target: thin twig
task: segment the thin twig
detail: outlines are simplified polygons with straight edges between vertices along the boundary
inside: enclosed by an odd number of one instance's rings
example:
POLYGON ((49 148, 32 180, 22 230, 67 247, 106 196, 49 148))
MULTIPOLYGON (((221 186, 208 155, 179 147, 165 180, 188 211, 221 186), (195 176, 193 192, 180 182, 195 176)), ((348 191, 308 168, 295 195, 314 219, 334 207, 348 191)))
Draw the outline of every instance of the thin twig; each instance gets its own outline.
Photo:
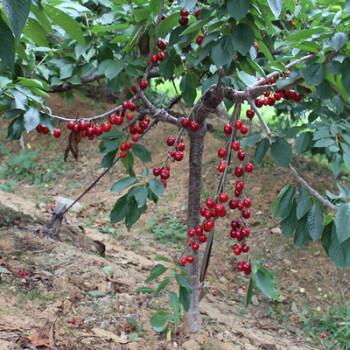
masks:
POLYGON ((289 168, 291 172, 298 182, 304 187, 305 187, 310 194, 317 199, 325 206, 332 210, 337 210, 337 207, 332 203, 328 200, 326 199, 316 190, 302 177, 294 167, 293 165, 289 164, 289 168))
POLYGON ((259 121, 260 121, 261 125, 265 131, 271 143, 272 138, 272 134, 271 131, 263 118, 260 112, 256 106, 253 100, 249 99, 248 101, 250 105, 255 112, 258 117, 259 121))

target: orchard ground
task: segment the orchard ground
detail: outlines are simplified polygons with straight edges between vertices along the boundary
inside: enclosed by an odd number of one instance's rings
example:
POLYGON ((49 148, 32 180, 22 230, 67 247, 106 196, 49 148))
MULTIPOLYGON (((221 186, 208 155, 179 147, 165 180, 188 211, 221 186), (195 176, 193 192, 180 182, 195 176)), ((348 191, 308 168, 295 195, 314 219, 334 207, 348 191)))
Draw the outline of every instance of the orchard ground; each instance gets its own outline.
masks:
MULTIPOLYGON (((249 309, 244 307, 246 279, 233 270, 233 256, 227 228, 223 222, 217 225, 213 258, 208 273, 209 291, 201 304, 204 327, 198 335, 191 336, 182 328, 171 338, 161 337, 152 330, 149 324, 149 317, 158 308, 166 305, 162 297, 153 299, 149 295, 137 293, 136 289, 143 286, 157 255, 177 256, 182 246, 175 244, 186 237, 185 232, 188 158, 183 162, 174 164, 165 197, 156 205, 151 206, 129 233, 122 224, 113 226, 108 223, 109 210, 115 201, 117 194, 109 192, 112 184, 125 174, 123 169, 117 165, 82 201, 83 208, 78 214, 70 213, 67 217, 69 224, 83 228, 87 236, 106 244, 106 256, 102 257, 80 248, 78 243, 55 242, 39 238, 35 231, 41 223, 28 223, 24 217, 0 221, 0 265, 10 272, 1 274, 0 287, 0 349, 50 349, 54 344, 60 349, 198 349, 331 349, 333 342, 350 333, 349 279, 348 273, 335 268, 318 243, 310 244, 306 250, 298 251, 281 235, 277 221, 271 217, 271 203, 281 188, 293 180, 285 169, 277 168, 267 158, 261 168, 248 178, 250 194, 254 204, 254 213, 251 218, 252 232, 249 242, 254 256, 259 259, 276 274, 281 296, 279 302, 272 302, 260 295, 255 296, 249 309), (334 339, 335 332, 340 330, 336 322, 348 324, 344 331, 334 339)), ((31 168, 23 172, 5 170, 9 159, 21 150, 19 144, 5 142, 5 128, 1 128, 1 188, 14 193, 8 195, 7 201, 23 201, 29 212, 38 212, 44 221, 49 219, 56 196, 75 198, 99 173, 101 156, 98 152, 98 141, 83 140, 79 147, 81 158, 62 163, 68 133, 62 124, 63 136, 59 139, 34 133, 25 136, 29 152, 38 151, 31 168)), ((203 195, 212 193, 217 183, 217 149, 225 143, 219 132, 209 134, 205 147, 203 195)), ((152 150, 153 160, 148 166, 159 165, 166 155, 166 137, 175 133, 175 128, 167 124, 150 132, 143 142, 152 150)), ((70 107, 55 95, 49 102, 51 108, 62 115, 83 115, 107 109, 108 105, 103 103, 98 104, 79 99, 70 107)), ((298 164, 300 172, 318 189, 329 189, 331 172, 318 164, 305 159, 298 164)), ((222 130, 223 122, 219 119, 210 119, 217 130, 222 130)), ((233 188, 234 176, 228 179, 233 188)), ((143 166, 139 163, 136 168, 141 171, 143 166)))

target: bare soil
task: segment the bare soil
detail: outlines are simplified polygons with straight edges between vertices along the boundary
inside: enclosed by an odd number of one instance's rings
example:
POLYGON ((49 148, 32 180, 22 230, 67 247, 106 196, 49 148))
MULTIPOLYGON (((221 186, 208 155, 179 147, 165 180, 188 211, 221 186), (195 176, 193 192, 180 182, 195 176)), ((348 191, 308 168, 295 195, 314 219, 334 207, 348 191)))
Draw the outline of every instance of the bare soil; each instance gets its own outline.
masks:
MULTIPOLYGON (((272 302, 257 293, 250 308, 243 307, 247 280, 234 272, 230 244, 228 238, 228 222, 218 225, 213 255, 207 279, 209 292, 202 302, 203 329, 199 334, 189 335, 182 327, 177 334, 167 339, 154 332, 150 327, 149 318, 160 306, 167 306, 164 298, 153 299, 137 292, 137 288, 144 286, 156 254, 175 257, 180 252, 174 244, 163 244, 155 240, 148 221, 152 217, 163 223, 168 214, 182 222, 186 222, 186 209, 187 159, 172 167, 172 174, 165 196, 158 205, 150 205, 148 211, 128 233, 122 224, 108 225, 108 213, 118 196, 109 191, 112 185, 125 171, 117 165, 81 202, 83 209, 78 213, 69 213, 58 242, 41 236, 42 225, 50 218, 56 195, 74 198, 100 173, 98 143, 83 141, 80 146, 80 157, 78 161, 69 159, 63 174, 56 181, 39 185, 29 185, 19 180, 13 194, 0 193, 0 265, 9 273, 0 273, 0 349, 97 349, 214 349, 266 349, 323 349, 320 341, 309 339, 303 334, 296 310, 302 311, 303 304, 321 312, 332 304, 340 303, 349 297, 349 281, 348 274, 335 268, 319 244, 315 243, 299 251, 276 229, 278 222, 272 218, 270 210, 271 202, 282 187, 293 180, 285 169, 275 168, 269 160, 248 179, 247 187, 254 202, 254 215, 251 220, 252 234, 249 240, 253 256, 259 259, 276 274, 281 295, 280 302, 272 302), (106 248, 105 257, 99 256, 90 244, 94 239, 103 242, 106 248), (102 269, 107 265, 114 271, 111 278, 102 269), (138 322, 137 330, 127 321, 130 316, 138 322)), ((62 158, 68 133, 64 132, 60 141, 33 133, 25 137, 28 147, 40 151, 40 163, 44 165, 62 158)), ((216 151, 224 141, 209 133, 205 150, 204 193, 211 193, 217 184, 216 151)), ((165 138, 176 130, 163 125, 150 133, 143 143, 152 150, 153 159, 150 167, 161 163, 165 156, 165 138)), ((329 172, 308 160, 298 164, 299 169, 316 188, 327 188, 331 181, 329 172)), ((52 111, 65 115, 93 113, 97 106, 78 98, 74 106, 68 106, 56 95, 51 102, 52 111)), ((18 143, 5 143, 12 151, 19 151, 18 143)), ((138 163, 136 167, 139 172, 145 166, 138 163)), ((213 124, 220 127, 221 121, 213 120, 213 124)), ((234 180, 231 176, 228 186, 233 186, 234 180)))

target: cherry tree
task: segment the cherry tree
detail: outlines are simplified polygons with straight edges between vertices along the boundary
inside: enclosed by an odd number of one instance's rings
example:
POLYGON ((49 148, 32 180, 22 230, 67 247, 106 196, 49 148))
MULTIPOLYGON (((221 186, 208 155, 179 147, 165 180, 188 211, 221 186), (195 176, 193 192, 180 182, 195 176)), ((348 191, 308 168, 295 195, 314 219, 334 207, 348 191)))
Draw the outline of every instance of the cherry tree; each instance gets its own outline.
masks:
MULTIPOLYGON (((183 162, 184 152, 189 152, 188 211, 187 219, 188 234, 183 253, 177 260, 175 269, 186 267, 188 274, 176 274, 180 288, 179 295, 172 293, 169 298, 173 309, 178 311, 180 303, 187 312, 188 330, 196 333, 201 327, 199 303, 214 244, 215 222, 223 219, 227 224, 227 241, 232 247, 234 270, 249 277, 248 303, 255 287, 274 299, 277 294, 271 273, 249 255, 249 246, 246 240, 251 234, 249 219, 253 214, 254 198, 250 198, 244 178, 254 175, 254 167, 262 163, 264 157, 269 151, 277 166, 288 168, 296 180, 281 191, 272 206, 274 215, 280 218, 283 234, 299 247, 319 239, 327 253, 337 266, 344 268, 350 264, 350 193, 346 175, 350 167, 349 106, 350 84, 349 1, 293 0, 227 0, 223 1, 105 0, 2 0, 0 23, 1 40, 0 45, 0 106, 4 119, 8 121, 8 139, 18 140, 23 133, 35 131, 59 138, 64 124, 70 131, 65 157, 78 157, 78 143, 100 139, 103 172, 82 194, 77 201, 120 161, 128 174, 113 185, 112 192, 129 189, 126 194, 118 197, 111 211, 111 223, 124 222, 129 230, 146 210, 148 201, 158 202, 171 178, 172 162, 183 162), (78 91, 96 83, 107 85, 115 96, 116 106, 98 116, 72 116, 53 115, 46 103, 51 94, 59 93, 70 99, 78 91), (217 191, 208 198, 201 198, 203 148, 206 141, 208 115, 217 113, 219 107, 229 115, 222 129, 227 139, 218 152, 218 164, 214 170, 218 173, 217 191), (295 157, 320 155, 327 159, 332 169, 340 193, 321 193, 307 182, 295 167, 295 157), (154 166, 150 174, 136 175, 133 165, 135 157, 146 163, 151 160, 151 153, 141 142, 152 128, 161 128, 164 123, 171 123, 178 133, 168 136, 164 151, 166 156, 164 163, 154 166), (159 106, 149 92, 150 87, 166 81, 173 84, 179 94, 166 106, 159 106), (275 106, 276 116, 274 123, 268 125, 264 119, 264 106, 275 106), (233 176, 237 179, 233 190, 226 186, 227 176, 233 176), (181 103, 187 107, 186 112, 179 113, 174 106, 181 103), (255 147, 254 158, 250 158, 246 147, 255 147)), ((48 234, 54 235, 56 226, 70 207, 55 215, 47 227, 48 234)), ((162 331, 172 315, 162 312, 154 321, 162 331)), ((159 277, 169 268, 159 263, 151 272, 150 281, 159 277)))

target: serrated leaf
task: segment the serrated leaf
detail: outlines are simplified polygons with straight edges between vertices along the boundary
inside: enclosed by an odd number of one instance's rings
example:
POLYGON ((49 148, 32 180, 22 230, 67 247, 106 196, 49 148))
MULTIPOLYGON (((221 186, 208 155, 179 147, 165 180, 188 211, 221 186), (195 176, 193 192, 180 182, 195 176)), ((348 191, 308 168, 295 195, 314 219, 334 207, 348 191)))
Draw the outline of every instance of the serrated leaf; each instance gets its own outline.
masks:
POLYGON ((345 45, 349 40, 348 36, 345 33, 339 32, 335 34, 331 40, 331 44, 333 49, 336 51, 338 51, 344 47, 345 45))
POLYGON ((227 36, 223 36, 218 42, 211 50, 211 58, 214 64, 218 67, 223 66, 231 62, 233 57, 233 48, 232 41, 231 37, 227 36))
POLYGON ((254 33, 252 29, 249 25, 243 23, 236 26, 231 34, 232 42, 234 49, 238 51, 241 54, 245 56, 248 52, 250 47, 253 45, 254 41, 254 33))
POLYGON ((275 279, 273 274, 261 265, 257 265, 253 275, 254 279, 255 285, 263 294, 270 298, 274 300, 278 298, 278 292, 275 279))
POLYGON ((15 58, 15 39, 12 32, 5 22, 1 16, 0 17, 0 38, 1 36, 0 45, 0 68, 4 69, 5 70, 12 71, 13 69, 14 62, 15 58))
POLYGON ((288 184, 287 188, 282 194, 279 199, 279 202, 277 211, 281 219, 283 220, 289 216, 292 207, 293 201, 295 194, 295 189, 293 186, 289 185, 288 184))
POLYGON ((168 276, 167 278, 163 279, 158 285, 155 291, 155 296, 158 296, 162 290, 164 290, 169 284, 171 280, 168 276))
POLYGON ((120 192, 137 182, 137 178, 133 177, 126 177, 114 183, 111 189, 112 192, 120 192))
POLYGON ((307 218, 305 215, 302 219, 297 222, 296 231, 294 239, 294 245, 299 248, 300 248, 306 244, 311 240, 311 238, 308 232, 307 225, 307 218))
POLYGON ((321 206, 317 203, 315 203, 311 208, 307 216, 307 226, 308 232, 310 236, 313 240, 318 240, 321 238, 324 227, 323 224, 323 214, 321 206))
POLYGON ((150 275, 146 280, 145 282, 148 283, 156 279, 166 271, 167 271, 168 268, 161 264, 156 264, 152 269, 150 273, 150 275))
POLYGON ((146 211, 147 207, 145 204, 143 207, 139 207, 137 202, 135 198, 133 197, 130 199, 128 199, 128 206, 125 219, 125 223, 128 230, 130 230, 133 225, 135 224, 142 214, 146 211))
POLYGON ((312 206, 312 201, 307 190, 303 187, 300 187, 297 199, 297 203, 296 216, 298 220, 302 218, 310 209, 312 206))
POLYGON ((180 304, 178 296, 173 292, 172 291, 169 295, 169 301, 171 308, 173 312, 173 317, 175 325, 175 326, 179 326, 180 322, 180 304))
POLYGON ((152 192, 158 197, 162 197, 164 193, 164 189, 163 185, 159 179, 154 178, 149 182, 149 186, 152 192))
POLYGON ((227 0, 227 11, 231 17, 232 17, 237 20, 241 20, 243 18, 248 14, 251 4, 250 0, 227 0))
POLYGON ((344 242, 348 239, 350 238, 350 203, 346 203, 340 205, 337 210, 335 222, 336 232, 338 239, 338 240, 340 244, 344 242))
POLYGON ((24 125, 27 132, 29 132, 36 128, 37 125, 40 124, 40 114, 38 109, 34 107, 30 107, 24 114, 24 125))
POLYGON ((255 151, 254 157, 257 164, 260 164, 262 161, 270 146, 270 143, 268 139, 267 138, 263 138, 257 145, 255 151))
POLYGON ((136 157, 138 157, 143 163, 152 161, 151 154, 148 149, 144 146, 143 145, 134 143, 132 147, 132 151, 136 157))
POLYGON ((296 145, 296 150, 298 154, 301 154, 309 150, 311 150, 310 149, 312 145, 312 133, 310 132, 306 132, 299 134, 296 140, 295 147, 296 145))
POLYGON ((31 0, 2 0, 3 6, 10 24, 12 31, 15 36, 17 41, 19 40, 23 29, 27 20, 29 13, 31 4, 31 0))
POLYGON ((272 143, 271 148, 271 153, 273 158, 278 166, 284 167, 288 167, 289 164, 292 159, 292 152, 291 147, 287 141, 283 138, 279 137, 272 143))
POLYGON ((253 296, 254 284, 253 278, 250 278, 249 281, 247 292, 245 300, 245 306, 247 307, 251 302, 253 296))
POLYGON ((321 84, 321 83, 324 79, 325 73, 325 69, 323 64, 317 63, 311 63, 313 64, 306 65, 306 67, 301 70, 301 74, 302 76, 308 84, 317 86, 321 84))
POLYGON ((271 10, 276 19, 280 16, 282 8, 283 3, 282 0, 268 0, 268 3, 271 10))
POLYGON ((180 286, 179 289, 179 300, 185 311, 188 311, 190 306, 190 293, 187 288, 180 286))
POLYGON ((122 220, 126 216, 128 207, 127 195, 124 196, 118 199, 113 208, 110 214, 111 222, 112 223, 114 224, 122 220))
POLYGON ((292 237, 295 232, 296 228, 297 221, 296 212, 296 202, 294 199, 289 215, 285 219, 281 221, 280 225, 283 235, 287 238, 288 238, 292 237))
POLYGON ((169 312, 162 310, 161 310, 157 312, 150 318, 150 322, 152 327, 155 331, 159 333, 163 332, 166 328, 169 320, 171 319, 171 315, 169 312))

